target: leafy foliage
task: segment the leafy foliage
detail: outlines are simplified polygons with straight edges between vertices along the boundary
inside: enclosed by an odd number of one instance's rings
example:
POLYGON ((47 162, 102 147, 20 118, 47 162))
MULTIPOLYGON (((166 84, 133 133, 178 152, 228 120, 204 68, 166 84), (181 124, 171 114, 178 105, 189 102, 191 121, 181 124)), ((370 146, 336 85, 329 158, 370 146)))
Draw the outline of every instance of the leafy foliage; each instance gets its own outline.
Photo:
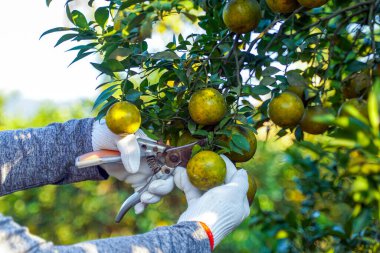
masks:
MULTIPOLYGON (((120 100, 127 100, 138 106, 142 113, 144 130, 153 138, 176 142, 179 132, 188 131, 195 136, 208 138, 210 147, 224 153, 230 150, 238 152, 245 151, 241 136, 236 136, 230 147, 216 142, 219 136, 228 133, 227 127, 236 124, 242 124, 255 130, 266 129, 276 132, 277 138, 295 138, 285 157, 294 172, 294 184, 287 183, 281 184, 288 197, 270 201, 272 208, 265 207, 259 197, 253 217, 248 226, 262 241, 269 241, 266 245, 260 244, 260 252, 324 252, 334 248, 338 253, 351 250, 376 252, 379 248, 380 191, 379 187, 380 139, 379 130, 380 0, 359 1, 331 0, 320 8, 308 9, 300 7, 290 14, 284 15, 273 13, 266 4, 265 0, 260 0, 262 18, 255 32, 240 35, 229 32, 222 20, 222 12, 226 1, 212 0, 187 1, 183 0, 168 1, 110 0, 108 5, 97 8, 93 17, 87 17, 77 10, 70 10, 70 0, 66 4, 67 18, 72 22, 72 27, 54 28, 44 33, 65 32, 56 45, 70 40, 81 43, 70 49, 78 52, 73 63, 91 54, 100 54, 103 60, 92 64, 101 74, 112 80, 98 86, 101 92, 93 107, 98 108, 98 118, 102 118, 112 104, 120 100), (332 126, 326 135, 314 137, 302 132, 300 126, 293 129, 279 129, 271 124, 267 114, 269 100, 292 86, 305 86, 302 95, 305 106, 322 105, 331 109, 332 114, 318 119, 332 126), (221 91, 230 110, 223 121, 213 127, 196 125, 191 119, 187 109, 189 99, 194 92, 205 87, 212 87, 221 91), (147 40, 151 35, 155 25, 174 15, 179 15, 200 28, 201 32, 185 36, 177 33, 163 51, 153 51, 147 40), (346 80, 357 73, 369 74, 370 87, 361 95, 361 99, 368 100, 368 118, 353 107, 348 108, 349 115, 336 116, 345 98, 341 92, 346 80), (296 204, 287 201, 290 195, 299 197, 296 204)), ((249 245, 235 246, 244 251, 249 249, 249 245)), ((258 178, 263 171, 253 169, 258 178)), ((262 155, 258 152, 254 162, 262 155)), ((220 252, 229 248, 221 246, 220 252)))

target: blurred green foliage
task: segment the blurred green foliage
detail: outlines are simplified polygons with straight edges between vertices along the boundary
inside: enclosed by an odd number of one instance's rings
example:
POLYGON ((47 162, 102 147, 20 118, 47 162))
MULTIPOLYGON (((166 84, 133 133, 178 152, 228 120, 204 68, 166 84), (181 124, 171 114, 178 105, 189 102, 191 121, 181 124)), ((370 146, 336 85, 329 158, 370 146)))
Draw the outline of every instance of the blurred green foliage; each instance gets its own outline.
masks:
MULTIPOLYGON (((47 186, 15 193, 0 198, 0 212, 13 217, 17 222, 29 228, 32 233, 58 244, 70 244, 86 240, 116 236, 137 234, 148 231, 158 226, 174 224, 181 213, 186 207, 186 202, 182 193, 177 190, 158 204, 149 206, 144 214, 137 216, 131 211, 120 224, 114 224, 114 218, 121 203, 133 191, 126 185, 111 178, 109 180, 98 182, 82 182, 71 185, 55 186, 47 186)), ((284 159, 284 155, 275 148, 275 144, 260 142, 259 147, 259 156, 244 166, 255 178, 259 187, 253 213, 257 212, 257 202, 261 205, 263 210, 274 211, 275 204, 284 201, 283 186, 295 186, 290 180, 297 172, 289 167, 284 159)), ((41 127, 53 122, 63 122, 70 119, 88 117, 91 113, 91 104, 87 101, 82 101, 69 107, 64 107, 47 102, 41 103, 39 110, 33 116, 22 118, 18 116, 9 116, 4 120, 3 108, 0 108, 1 121, 1 130, 34 127, 41 127)), ((247 220, 241 227, 232 234, 222 243, 216 252, 230 252, 231 248, 248 251, 253 247, 263 247, 261 232, 250 226, 251 221, 247 220)), ((12 97, 6 97, 2 96, 0 101, 12 101, 12 97)))
MULTIPOLYGON (((185 114, 187 99, 180 100, 179 106, 171 102, 188 87, 205 86, 223 87, 231 92, 225 99, 237 107, 235 120, 254 125, 263 141, 259 142, 257 154, 250 162, 240 165, 256 178, 258 190, 250 217, 219 245, 216 252, 380 252, 380 156, 379 111, 380 107, 379 32, 379 0, 367 1, 330 0, 324 7, 311 10, 300 9, 289 15, 276 15, 267 8, 264 0, 259 1, 265 14, 256 32, 262 32, 262 37, 229 33, 222 22, 220 13, 226 1, 213 0, 201 1, 161 1, 128 1, 111 0, 109 6, 98 7, 92 18, 69 8, 70 0, 66 4, 68 19, 73 23, 72 27, 54 28, 46 33, 61 31, 71 32, 62 36, 56 45, 70 40, 88 43, 72 47, 79 52, 73 63, 91 54, 104 53, 102 63, 92 63, 102 74, 112 77, 112 81, 99 86, 103 89, 95 103, 101 117, 118 98, 134 102, 156 122, 145 122, 146 129, 157 128, 173 133, 168 127, 180 108, 185 114), (271 93, 272 97, 296 83, 305 83, 307 88, 303 95, 305 105, 323 104, 331 108, 335 116, 345 99, 342 90, 345 78, 361 71, 369 71, 373 88, 367 90, 360 98, 369 102, 365 109, 368 114, 364 115, 354 107, 347 107, 347 114, 339 117, 328 115, 319 119, 331 126, 325 135, 315 137, 302 132, 300 128, 280 130, 271 124, 266 114, 267 99, 256 109, 244 99, 243 106, 234 101, 251 96, 261 101, 263 95, 271 93), (149 52, 145 39, 152 33, 152 22, 159 22, 174 9, 194 22, 197 17, 204 34, 194 34, 186 38, 178 34, 163 52, 149 52), (138 86, 128 77, 140 75, 139 66, 144 66, 144 75, 138 86), (305 64, 304 69, 287 71, 287 66, 300 61, 305 64), (150 80, 148 75, 158 70, 164 72, 159 78, 159 82, 150 80), (275 62, 286 67, 285 73, 271 65, 275 62), (152 94, 156 96, 151 105, 143 97, 152 94), (241 70, 248 71, 250 78, 242 80, 241 70), (199 5, 205 12, 201 14, 193 12, 199 5), (268 128, 267 138, 263 138, 262 128, 268 128), (277 23, 279 30, 273 32, 271 27, 277 23)), ((103 182, 86 182, 65 186, 49 186, 17 193, 1 198, 0 211, 15 218, 19 222, 30 227, 31 231, 58 244, 65 244, 103 237, 141 233, 161 225, 173 224, 186 206, 183 195, 177 191, 164 198, 159 204, 149 206, 143 215, 137 216, 130 212, 121 225, 112 222, 120 204, 132 192, 128 186, 111 179, 103 182)), ((0 120, 2 129, 42 126, 54 121, 61 121, 89 115, 90 107, 79 104, 68 109, 45 104, 32 119, 9 118, 0 120)))
MULTIPOLYGON (((379 201, 378 172, 360 173, 354 170, 347 174, 347 167, 350 159, 358 157, 358 147, 348 149, 340 145, 338 149, 321 144, 323 139, 313 137, 310 141, 293 143, 293 138, 283 138, 276 140, 269 135, 269 141, 259 141, 257 154, 254 159, 240 166, 248 170, 254 177, 258 185, 258 190, 250 217, 222 242, 215 252, 252 252, 252 248, 257 252, 347 252, 356 248, 358 252, 376 252, 379 242, 378 206, 379 201)), ((182 194, 177 190, 165 198, 159 204, 149 206, 143 214, 137 216, 131 211, 119 225, 113 221, 120 204, 132 191, 128 186, 111 178, 100 182, 83 182, 71 185, 57 186, 47 186, 16 193, 0 198, 0 212, 13 217, 19 223, 30 228, 31 232, 57 244, 70 244, 86 240, 142 233, 150 230, 157 226, 173 224, 187 205, 182 194)), ((49 103, 42 103, 36 114, 29 118, 7 117, 6 121, 1 117, 1 129, 10 129, 43 126, 52 122, 62 122, 69 119, 86 117, 90 115, 91 104, 86 100, 67 108, 49 103)), ((11 101, 13 98, 2 99, 0 101, 11 101)), ((277 130, 269 129, 271 133, 277 130)))

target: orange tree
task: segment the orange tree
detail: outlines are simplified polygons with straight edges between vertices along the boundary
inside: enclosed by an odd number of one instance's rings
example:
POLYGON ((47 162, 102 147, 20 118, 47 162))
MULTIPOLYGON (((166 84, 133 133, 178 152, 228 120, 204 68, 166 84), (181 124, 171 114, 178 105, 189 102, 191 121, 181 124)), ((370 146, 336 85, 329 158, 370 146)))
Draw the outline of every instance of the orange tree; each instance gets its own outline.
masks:
MULTIPOLYGON (((249 139, 238 131, 231 131, 236 124, 254 132, 262 127, 276 130, 278 138, 291 135, 295 142, 287 150, 286 160, 297 172, 294 181, 302 198, 300 205, 269 212, 263 209, 259 201, 255 206, 255 212, 249 224, 262 232, 256 235, 268 241, 261 251, 296 252, 322 252, 333 249, 340 253, 351 250, 376 252, 379 248, 380 190, 379 186, 380 160, 379 112, 380 92, 379 84, 380 44, 380 0, 344 0, 315 1, 277 0, 233 0, 229 1, 211 0, 188 1, 184 0, 163 1, 125 0, 109 0, 107 5, 96 9, 93 15, 87 17, 78 10, 70 9, 71 0, 66 2, 66 13, 73 26, 54 28, 44 33, 65 32, 56 44, 74 40, 79 44, 70 49, 78 52, 73 63, 91 54, 99 54, 102 60, 90 64, 110 80, 98 86, 101 91, 93 106, 99 110, 98 119, 103 118, 110 106, 119 101, 129 101, 141 109, 142 127, 149 136, 175 145, 181 134, 191 134, 193 138, 204 138, 208 139, 206 148, 221 153, 246 153, 250 148, 249 139), (181 34, 175 35, 163 51, 152 51, 148 40, 155 25, 171 15, 179 15, 200 28, 201 32, 191 34, 185 37, 181 34), (211 87, 223 96, 226 108, 222 118, 210 124, 195 120, 189 111, 191 96, 211 87), (268 239, 275 235, 277 240, 268 239)), ((206 101, 199 100, 199 110, 206 106, 206 101)), ((215 105, 215 111, 224 111, 215 105)), ((97 1, 89 0, 90 6, 97 1)))

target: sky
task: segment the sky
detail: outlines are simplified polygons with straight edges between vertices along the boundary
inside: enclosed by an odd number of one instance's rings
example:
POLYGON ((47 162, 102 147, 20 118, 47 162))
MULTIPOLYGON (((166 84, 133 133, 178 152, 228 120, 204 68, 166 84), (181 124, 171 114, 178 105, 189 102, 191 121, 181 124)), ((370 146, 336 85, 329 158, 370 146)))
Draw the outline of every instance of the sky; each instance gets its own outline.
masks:
POLYGON ((0 21, 3 25, 0 43, 1 54, 0 77, 0 92, 7 94, 16 92, 22 97, 26 99, 39 100, 49 100, 60 102, 74 100, 80 98, 92 98, 96 97, 97 92, 95 88, 100 81, 96 79, 98 72, 88 63, 96 60, 95 56, 81 61, 68 67, 71 61, 75 57, 75 53, 65 51, 70 46, 74 46, 74 42, 69 45, 65 45, 54 48, 55 43, 62 34, 48 35, 39 40, 40 35, 45 31, 51 28, 68 25, 65 16, 64 6, 65 0, 53 0, 49 9, 46 5, 44 0, 33 1, 27 0, 19 0, 17 1, 3 1, 0 5, 2 12, 0 16, 0 21))
MULTIPOLYGON (((39 39, 40 35, 47 30, 52 28, 71 25, 67 19, 64 6, 66 0, 53 0, 48 8, 44 0, 18 0, 16 1, 1 1, 0 6, 2 13, 0 17, 0 22, 3 26, 0 42, 1 57, 0 66, 0 94, 18 93, 18 97, 28 100, 50 100, 60 103, 85 98, 95 99, 98 93, 95 89, 98 84, 102 82, 102 78, 97 79, 99 72, 92 67, 89 63, 101 61, 95 56, 89 56, 67 67, 76 56, 76 52, 65 52, 68 48, 79 45, 75 42, 64 43, 54 48, 56 41, 65 33, 53 33, 39 39)), ((152 38, 147 42, 157 50, 163 50, 167 42, 172 39, 172 35, 165 36, 154 33, 152 38), (162 40, 163 36, 167 41, 162 40)), ((87 5, 87 0, 81 0, 82 4, 74 7, 87 15, 91 10, 87 5)), ((101 0, 94 1, 94 6, 106 6, 108 2, 101 0)), ((190 34, 192 30, 185 26, 184 33, 190 34)))

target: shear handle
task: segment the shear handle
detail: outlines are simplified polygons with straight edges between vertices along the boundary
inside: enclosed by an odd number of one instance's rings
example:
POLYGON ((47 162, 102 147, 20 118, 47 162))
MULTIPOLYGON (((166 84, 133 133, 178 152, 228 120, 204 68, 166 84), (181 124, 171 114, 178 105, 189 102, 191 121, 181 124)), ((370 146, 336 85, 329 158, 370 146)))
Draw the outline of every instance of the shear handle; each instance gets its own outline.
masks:
POLYGON ((175 168, 171 168, 164 165, 165 166, 162 166, 161 170, 152 176, 148 181, 146 185, 137 191, 125 200, 121 206, 115 219, 116 224, 117 223, 121 223, 120 222, 127 212, 134 206, 140 202, 141 195, 146 191, 153 180, 158 179, 166 179, 174 172, 175 168))

